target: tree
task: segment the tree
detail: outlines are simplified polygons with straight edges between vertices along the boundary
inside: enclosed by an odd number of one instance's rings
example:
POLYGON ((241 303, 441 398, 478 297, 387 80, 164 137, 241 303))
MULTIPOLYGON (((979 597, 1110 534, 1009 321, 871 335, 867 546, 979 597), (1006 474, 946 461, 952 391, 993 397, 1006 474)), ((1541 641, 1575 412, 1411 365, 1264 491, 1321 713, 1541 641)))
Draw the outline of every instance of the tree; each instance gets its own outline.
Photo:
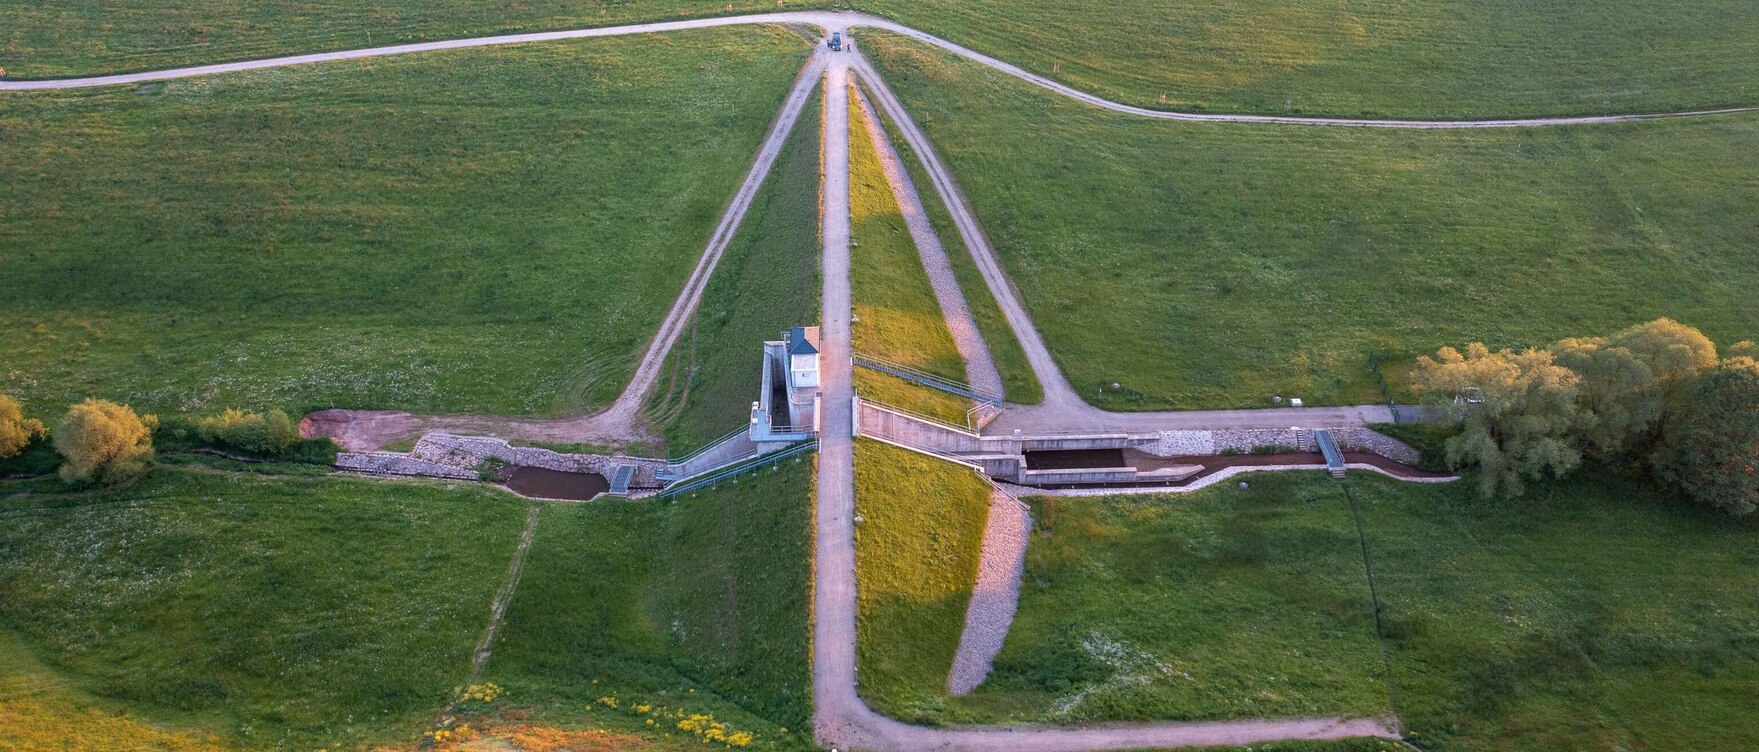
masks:
POLYGON ((1472 343, 1465 355, 1450 347, 1440 349, 1436 358, 1420 357, 1412 377, 1415 390, 1451 403, 1454 417, 1463 423, 1463 433, 1449 439, 1445 446, 1449 464, 1457 468, 1475 463, 1481 470, 1480 489, 1484 495, 1520 496, 1525 490, 1525 479, 1564 475, 1578 467, 1582 456, 1570 431, 1577 425, 1580 376, 1554 362, 1552 354, 1543 350, 1503 350, 1493 353, 1483 343, 1472 343))
POLYGON ((1759 344, 1751 340, 1745 340, 1729 346, 1725 352, 1725 357, 1730 358, 1746 358, 1759 360, 1759 344))
POLYGON ((100 482, 115 483, 137 475, 148 467, 153 455, 151 429, 157 422, 155 416, 138 416, 130 407, 96 399, 88 399, 71 407, 53 434, 54 447, 66 458, 59 471, 63 480, 72 483, 100 482))
POLYGON ((1693 498, 1719 510, 1738 516, 1752 513, 1759 505, 1759 362, 1749 357, 1737 357, 1726 360, 1722 366, 1705 375, 1684 401, 1676 417, 1669 422, 1660 445, 1651 460, 1659 477, 1675 484, 1693 498))
POLYGON ((223 443, 247 451, 272 454, 286 451, 296 445, 300 439, 297 427, 285 412, 274 410, 267 413, 250 413, 234 409, 228 409, 220 415, 200 420, 195 427, 204 441, 223 443))
POLYGON ((37 420, 24 417, 20 403, 8 396, 0 394, 0 460, 18 455, 35 439, 46 435, 45 425, 37 420))
POLYGON ((1581 439, 1588 449, 1606 459, 1653 443, 1671 406, 1677 403, 1685 390, 1695 383, 1698 375, 1717 364, 1715 345, 1698 330, 1666 318, 1637 325, 1606 338, 1569 338, 1554 347, 1557 362, 1581 376, 1581 439))

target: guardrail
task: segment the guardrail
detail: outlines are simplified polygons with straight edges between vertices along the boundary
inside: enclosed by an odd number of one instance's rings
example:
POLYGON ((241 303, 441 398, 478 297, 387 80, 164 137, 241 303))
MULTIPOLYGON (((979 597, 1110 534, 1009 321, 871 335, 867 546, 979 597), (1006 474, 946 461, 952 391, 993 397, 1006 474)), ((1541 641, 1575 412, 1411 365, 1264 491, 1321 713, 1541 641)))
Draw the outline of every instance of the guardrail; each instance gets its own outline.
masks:
POLYGON ((674 484, 664 489, 657 495, 661 498, 669 498, 688 492, 715 485, 724 480, 729 480, 755 471, 767 465, 773 466, 780 461, 816 449, 818 445, 818 440, 811 440, 768 455, 763 455, 739 465, 705 476, 674 484))
POLYGON ((740 434, 749 431, 748 426, 742 426, 708 442, 698 449, 684 456, 675 458, 668 458, 666 461, 668 465, 681 465, 697 458, 715 449, 725 442, 740 434))
POLYGON ((902 364, 874 356, 855 352, 851 357, 855 365, 881 372, 935 389, 970 399, 992 407, 999 407, 1003 400, 1002 395, 982 392, 967 384, 943 377, 902 364))
POLYGON ((862 404, 868 405, 909 418, 976 437, 977 433, 968 425, 962 426, 943 419, 927 415, 886 403, 858 396, 862 404))

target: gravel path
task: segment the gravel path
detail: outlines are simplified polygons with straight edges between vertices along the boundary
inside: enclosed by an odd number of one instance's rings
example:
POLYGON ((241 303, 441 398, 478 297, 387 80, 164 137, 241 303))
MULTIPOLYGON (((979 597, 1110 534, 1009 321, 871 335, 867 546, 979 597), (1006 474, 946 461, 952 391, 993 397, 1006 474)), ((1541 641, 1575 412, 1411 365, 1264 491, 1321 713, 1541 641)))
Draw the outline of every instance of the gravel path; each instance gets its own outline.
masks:
POLYGON ((978 572, 966 615, 964 627, 948 679, 948 692, 954 695, 967 694, 980 685, 992 670, 993 660, 1002 648, 1016 612, 1031 524, 1026 506, 997 487, 991 494, 978 572))
POLYGON ((741 15, 608 27, 490 36, 308 54, 134 73, 49 80, 0 80, 0 91, 58 90, 117 85, 308 64, 490 46, 640 34, 754 24, 805 24, 821 27, 827 33, 857 27, 880 28, 910 37, 1083 103, 1124 114, 1157 119, 1189 121, 1395 128, 1492 128, 1614 123, 1668 118, 1709 116, 1756 111, 1758 107, 1621 115, 1477 120, 1364 119, 1196 113, 1153 110, 1117 103, 1070 87, 974 50, 878 16, 857 12, 800 11, 741 15))
POLYGON ((946 251, 929 219, 919 194, 895 147, 867 98, 857 88, 855 95, 863 115, 868 137, 872 143, 914 243, 948 328, 965 365, 966 382, 978 392, 1000 396, 1004 391, 1003 383, 990 351, 979 330, 950 264, 946 251))

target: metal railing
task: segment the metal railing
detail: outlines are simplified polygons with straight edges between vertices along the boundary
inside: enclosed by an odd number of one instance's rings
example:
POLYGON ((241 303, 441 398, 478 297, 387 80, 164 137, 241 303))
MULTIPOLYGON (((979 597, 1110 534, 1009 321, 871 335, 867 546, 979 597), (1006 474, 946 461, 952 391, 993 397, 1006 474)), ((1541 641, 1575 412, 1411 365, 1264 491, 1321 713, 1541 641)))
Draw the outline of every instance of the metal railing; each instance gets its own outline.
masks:
POLYGON ((915 383, 976 401, 991 407, 999 407, 1003 400, 1002 395, 983 392, 970 385, 940 376, 889 360, 861 353, 854 353, 851 357, 854 365, 885 373, 915 383))
POLYGON ((860 397, 862 404, 868 405, 912 419, 973 436, 977 436, 976 432, 968 425, 960 426, 944 419, 931 416, 886 403, 864 397, 860 397))
POLYGON ((817 439, 792 446, 781 451, 759 457, 709 475, 674 484, 664 489, 657 495, 661 498, 669 498, 685 493, 716 485, 721 481, 733 479, 760 469, 767 465, 773 467, 782 460, 816 449, 818 445, 817 439))
POLYGON ((721 445, 741 433, 745 433, 750 429, 746 426, 741 426, 713 440, 696 450, 682 457, 674 458, 668 458, 666 461, 668 465, 681 465, 698 458, 721 445))

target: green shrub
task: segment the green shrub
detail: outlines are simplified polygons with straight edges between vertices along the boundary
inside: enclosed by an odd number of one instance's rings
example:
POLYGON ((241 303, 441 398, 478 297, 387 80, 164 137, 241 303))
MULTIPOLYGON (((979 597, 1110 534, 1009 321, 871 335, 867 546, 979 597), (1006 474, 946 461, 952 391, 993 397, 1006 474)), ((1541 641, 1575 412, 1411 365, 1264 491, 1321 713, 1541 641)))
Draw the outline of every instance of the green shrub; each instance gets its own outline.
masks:
POLYGON ((53 434, 53 444, 66 460, 59 469, 60 478, 69 483, 103 482, 114 483, 129 479, 145 471, 150 466, 154 453, 151 430, 158 422, 152 415, 138 416, 130 407, 96 399, 88 399, 71 407, 53 434))
POLYGON ((24 451, 33 441, 46 435, 46 428, 40 421, 24 417, 20 403, 10 397, 0 394, 0 460, 13 457, 24 451))
POLYGON ((250 452, 266 454, 280 454, 295 448, 301 441, 297 427, 285 412, 274 410, 263 413, 251 413, 229 408, 220 415, 202 419, 195 423, 197 435, 206 442, 221 444, 250 452))

